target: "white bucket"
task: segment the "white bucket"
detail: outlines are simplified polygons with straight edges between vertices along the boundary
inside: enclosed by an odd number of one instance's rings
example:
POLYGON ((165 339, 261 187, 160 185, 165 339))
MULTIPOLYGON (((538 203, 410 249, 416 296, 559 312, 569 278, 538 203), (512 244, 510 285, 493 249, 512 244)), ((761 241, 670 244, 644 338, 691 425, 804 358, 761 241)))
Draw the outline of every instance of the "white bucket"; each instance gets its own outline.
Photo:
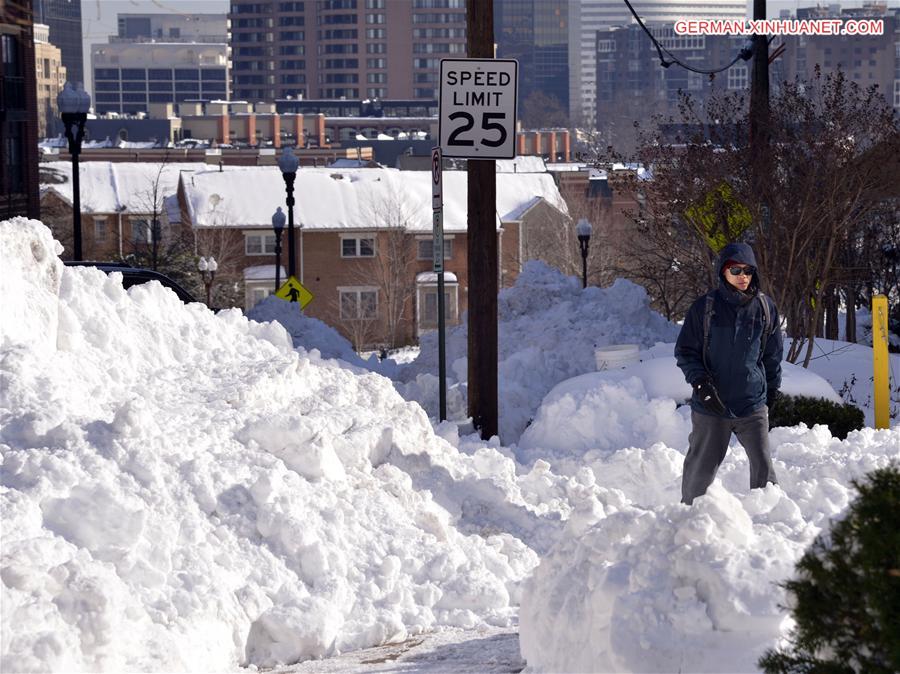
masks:
POLYGON ((608 345, 595 349, 595 355, 597 370, 600 371, 623 368, 631 364, 639 362, 639 345, 629 344, 621 345, 608 345))

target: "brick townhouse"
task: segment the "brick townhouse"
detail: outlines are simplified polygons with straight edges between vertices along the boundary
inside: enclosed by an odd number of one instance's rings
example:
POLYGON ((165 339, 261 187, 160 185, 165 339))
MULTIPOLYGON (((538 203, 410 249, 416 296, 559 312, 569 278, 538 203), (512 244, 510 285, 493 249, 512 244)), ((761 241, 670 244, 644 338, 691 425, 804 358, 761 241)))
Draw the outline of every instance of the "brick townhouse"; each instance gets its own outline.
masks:
MULTIPOLYGON (((295 183, 295 238, 298 279, 315 295, 305 312, 335 327, 358 346, 407 343, 437 325, 437 284, 432 269, 432 222, 430 172, 387 169, 357 169, 349 170, 301 168, 295 183)), ((274 237, 270 222, 277 206, 285 207, 284 181, 276 167, 244 167, 225 171, 207 170, 183 175, 177 188, 182 222, 198 231, 226 233, 244 246, 242 259, 236 261, 244 270, 245 308, 249 308, 275 290, 274 237)), ((501 286, 511 285, 522 267, 523 235, 538 227, 571 227, 565 204, 550 174, 546 172, 499 172, 497 176, 497 234, 499 238, 501 286)), ((444 171, 444 214, 447 323, 456 325, 467 308, 466 172, 444 171)), ((284 233, 281 279, 287 267, 288 244, 284 233)))

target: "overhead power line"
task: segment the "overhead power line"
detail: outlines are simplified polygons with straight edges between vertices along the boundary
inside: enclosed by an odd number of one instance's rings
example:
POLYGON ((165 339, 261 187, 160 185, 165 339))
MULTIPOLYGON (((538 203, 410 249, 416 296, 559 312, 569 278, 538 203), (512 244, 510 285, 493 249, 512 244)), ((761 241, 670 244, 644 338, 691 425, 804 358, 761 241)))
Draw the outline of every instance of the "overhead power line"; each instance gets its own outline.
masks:
POLYGON ((674 64, 682 67, 689 71, 700 74, 713 75, 726 71, 734 65, 740 60, 749 61, 753 54, 752 44, 749 39, 745 45, 731 62, 722 67, 711 69, 698 68, 682 61, 663 46, 659 42, 656 38, 644 23, 628 0, 623 0, 638 24, 648 36, 656 48, 662 66, 667 68, 674 64), (668 60, 663 54, 670 56, 668 60))

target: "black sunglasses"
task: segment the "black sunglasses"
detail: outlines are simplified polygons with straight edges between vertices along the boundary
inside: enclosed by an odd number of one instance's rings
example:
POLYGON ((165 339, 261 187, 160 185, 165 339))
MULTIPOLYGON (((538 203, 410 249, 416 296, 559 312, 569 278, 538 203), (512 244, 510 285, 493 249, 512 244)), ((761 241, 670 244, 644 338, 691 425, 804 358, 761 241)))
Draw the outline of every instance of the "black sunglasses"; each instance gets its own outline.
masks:
POLYGON ((751 266, 743 267, 733 266, 728 268, 728 273, 733 276, 738 276, 743 275, 752 276, 756 272, 756 268, 751 266))

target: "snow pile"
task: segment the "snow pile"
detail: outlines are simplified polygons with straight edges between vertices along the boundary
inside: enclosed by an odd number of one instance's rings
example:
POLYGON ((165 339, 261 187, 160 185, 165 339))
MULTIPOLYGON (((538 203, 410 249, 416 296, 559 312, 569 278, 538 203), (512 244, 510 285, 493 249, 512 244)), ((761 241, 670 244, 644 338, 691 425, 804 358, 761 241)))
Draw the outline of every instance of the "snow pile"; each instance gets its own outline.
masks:
MULTIPOLYGON (((513 288, 501 291, 498 302, 500 436, 506 445, 517 441, 550 389, 559 382, 596 369, 595 346, 630 343, 649 348, 657 342, 674 342, 679 328, 649 308, 649 300, 643 288, 620 278, 611 287, 582 289, 579 281, 537 261, 529 261, 513 288)), ((401 389, 405 398, 419 401, 433 416, 437 416, 437 334, 431 333, 422 338, 420 356, 400 373, 401 389)), ((465 386, 467 379, 467 325, 463 323, 447 334, 448 413, 453 419, 466 417, 465 386)))
POLYGON ((351 365, 367 369, 367 363, 356 352, 348 341, 333 328, 320 320, 306 315, 300 309, 298 304, 285 301, 277 297, 271 295, 255 305, 246 315, 250 319, 259 322, 278 321, 291 336, 294 347, 301 347, 309 351, 316 349, 322 357, 340 359, 351 365))
MULTIPOLYGON (((402 399, 383 376, 358 373, 313 351, 293 350, 289 334, 277 323, 257 324, 234 310, 211 313, 201 304, 182 305, 173 293, 154 282, 123 290, 120 277, 89 268, 64 268, 59 289, 57 326, 51 309, 55 244, 42 224, 22 220, 0 223, 4 295, 38 341, 21 343, 21 329, 3 342, 0 420, 2 539, 2 669, 20 671, 226 671, 242 664, 268 666, 376 644, 439 626, 508 625, 514 616, 519 584, 537 562, 534 552, 505 532, 514 525, 530 530, 540 519, 559 520, 559 512, 545 516, 525 504, 511 460, 485 446, 464 454, 434 434, 422 409, 402 399), (500 468, 504 478, 494 481, 477 471, 480 465, 500 468), (423 487, 440 484, 442 507, 423 487), (454 524, 457 515, 465 528, 485 535, 465 535, 454 524), (490 508, 499 498, 509 505, 507 513, 490 508), (471 486, 468 491, 452 488, 456 480, 471 486)), ((558 478, 542 487, 558 499, 564 486, 558 478)))
MULTIPOLYGON (((555 472, 573 474, 591 452, 607 453, 630 447, 647 447, 659 442, 686 452, 690 425, 690 409, 688 405, 677 406, 690 400, 691 391, 672 355, 674 344, 659 343, 650 350, 641 352, 641 361, 620 369, 583 374, 558 384, 545 397, 534 418, 519 440, 515 455, 520 463, 530 464, 538 457, 550 462, 555 472)), ((823 398, 840 404, 841 400, 825 379, 801 367, 785 362, 783 368, 782 391, 789 394, 823 398)))
POLYGON ((55 335, 58 317, 58 294, 63 265, 58 256, 62 251, 61 245, 53 239, 49 231, 38 222, 19 217, 10 221, 10 226, 0 229, 0 252, 3 256, 3 266, 0 275, 0 295, 3 299, 2 318, 0 322, 0 347, 5 349, 15 344, 31 344, 33 348, 44 351, 55 348, 55 335))
POLYGON ((780 484, 747 492, 746 483, 749 470, 744 453, 733 445, 712 488, 691 507, 677 504, 682 454, 660 443, 647 449, 630 448, 590 457, 591 472, 608 488, 578 517, 570 518, 564 536, 543 560, 524 589, 520 617, 520 643, 531 672, 567 672, 604 671, 631 672, 752 672, 759 655, 787 633, 791 621, 779 607, 786 599, 777 584, 792 576, 794 565, 816 534, 846 507, 852 495, 848 482, 900 456, 900 426, 887 431, 864 430, 851 433, 845 442, 832 438, 824 426, 810 430, 803 427, 776 429, 771 433, 774 461, 780 484))

